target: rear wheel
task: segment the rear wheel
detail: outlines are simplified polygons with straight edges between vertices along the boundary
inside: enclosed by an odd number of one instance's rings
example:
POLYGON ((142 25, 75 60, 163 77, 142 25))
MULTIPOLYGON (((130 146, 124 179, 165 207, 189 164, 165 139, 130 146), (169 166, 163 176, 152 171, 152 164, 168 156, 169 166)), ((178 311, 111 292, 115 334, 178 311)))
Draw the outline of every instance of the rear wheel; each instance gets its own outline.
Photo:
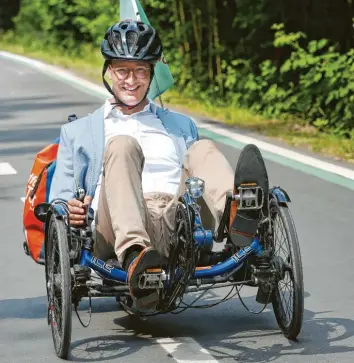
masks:
POLYGON ((299 243, 293 220, 288 206, 279 205, 274 199, 270 203, 270 210, 273 235, 273 259, 277 272, 277 283, 272 294, 272 304, 277 322, 283 333, 288 339, 295 340, 300 332, 302 325, 304 309, 304 293, 302 263, 299 243))
POLYGON ((52 215, 50 219, 48 230, 48 238, 46 254, 46 280, 48 303, 48 322, 51 326, 53 340, 56 353, 58 357, 66 359, 67 357, 71 341, 72 319, 71 276, 69 255, 68 246, 67 228, 63 220, 59 219, 52 215))

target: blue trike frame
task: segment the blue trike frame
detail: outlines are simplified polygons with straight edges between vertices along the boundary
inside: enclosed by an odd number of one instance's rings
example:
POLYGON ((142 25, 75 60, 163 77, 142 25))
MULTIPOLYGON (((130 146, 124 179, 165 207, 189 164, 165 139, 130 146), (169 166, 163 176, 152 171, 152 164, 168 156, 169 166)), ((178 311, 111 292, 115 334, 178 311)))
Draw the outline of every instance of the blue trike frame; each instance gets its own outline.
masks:
MULTIPOLYGON (((229 276, 239 270, 250 255, 262 256, 263 247, 257 236, 249 246, 244 247, 225 260, 217 264, 204 269, 200 269, 196 268, 192 277, 193 280, 199 280, 215 278, 222 276, 229 276)), ((79 263, 80 266, 86 266, 97 272, 102 278, 115 281, 123 284, 127 284, 127 272, 123 270, 110 265, 106 262, 95 257, 91 251, 83 248, 80 252, 79 263)), ((204 230, 200 218, 199 213, 195 213, 194 222, 193 238, 198 247, 213 244, 213 236, 210 230, 204 230)), ((278 186, 269 189, 269 199, 274 198, 280 205, 286 205, 290 200, 287 192, 278 186)), ((58 218, 67 219, 67 211, 61 203, 53 203, 48 214, 53 214, 58 218)), ((196 200, 186 192, 183 197, 184 203, 189 206, 196 204, 196 200)), ((123 292, 125 289, 118 289, 123 292)), ((221 280, 219 282, 225 282, 221 280)), ((128 286, 126 289, 128 291, 128 286)))
POLYGON ((265 206, 256 236, 249 245, 242 248, 233 245, 229 238, 225 221, 229 220, 230 201, 239 199, 241 207, 243 202, 241 189, 239 195, 228 195, 226 199, 225 211, 216 234, 204 229, 200 218, 198 206, 190 191, 182 196, 176 210, 176 223, 175 238, 171 242, 172 252, 167 264, 145 269, 138 278, 138 289, 151 289, 146 298, 153 296, 153 306, 147 309, 142 301, 131 294, 132 285, 125 271, 93 256, 94 244, 90 223, 93 217, 91 210, 88 214, 87 227, 81 229, 73 228, 70 224, 68 207, 65 201, 59 200, 44 206, 41 212, 38 208, 37 218, 45 222, 45 235, 44 251, 50 262, 46 266, 46 278, 48 301, 48 324, 52 324, 52 334, 57 355, 62 358, 67 356, 71 338, 71 309, 73 304, 80 323, 87 328, 91 319, 91 297, 104 297, 115 296, 119 304, 127 313, 142 317, 168 313, 179 313, 189 308, 194 308, 214 306, 233 297, 230 293, 235 288, 241 302, 247 310, 251 312, 240 297, 238 286, 246 285, 257 287, 256 301, 264 306, 258 314, 271 302, 279 326, 287 338, 294 340, 300 332, 303 314, 303 290, 301 264, 297 243, 297 238, 292 230, 291 255, 295 262, 275 256, 272 232, 272 221, 274 209, 288 209, 289 195, 278 186, 271 189, 266 193, 269 205, 265 206), (284 315, 284 309, 277 283, 284 278, 286 274, 293 277, 293 311, 290 317, 284 315), (208 290, 224 287, 231 287, 229 294, 216 303, 208 305, 194 305, 208 290), (200 260, 203 251, 212 255, 214 243, 223 242, 226 236, 225 250, 219 255, 215 252, 216 260, 209 260, 209 265, 200 260), (89 316, 88 323, 84 324, 77 309, 83 297, 89 297, 89 316), (59 274, 53 271, 53 246, 56 242, 59 247, 58 252, 63 268, 59 274), (185 294, 204 291, 190 304, 183 299, 185 294), (59 305, 55 303, 56 291, 60 291, 62 300, 60 314, 56 311, 59 305), (64 328, 57 341, 57 317, 64 328), (98 282, 92 271, 96 272, 101 281, 98 282), (179 249, 184 244, 188 247, 179 249))

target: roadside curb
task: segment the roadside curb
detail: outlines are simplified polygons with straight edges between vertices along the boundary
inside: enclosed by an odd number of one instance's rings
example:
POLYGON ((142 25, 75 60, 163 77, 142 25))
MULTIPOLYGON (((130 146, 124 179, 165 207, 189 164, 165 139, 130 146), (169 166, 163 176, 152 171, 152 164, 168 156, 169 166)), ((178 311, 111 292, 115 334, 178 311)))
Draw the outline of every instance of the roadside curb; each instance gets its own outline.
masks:
MULTIPOLYGON (((278 163, 315 176, 350 189, 354 190, 354 170, 336 165, 333 163, 321 160, 314 157, 305 155, 299 152, 275 145, 269 142, 263 141, 250 136, 240 134, 236 131, 230 130, 214 124, 212 125, 199 119, 192 117, 198 128, 201 136, 207 137, 217 141, 239 149, 243 148, 247 144, 253 144, 257 145, 266 159, 273 161, 278 163)), ((52 77, 65 82, 78 89, 90 95, 95 95, 104 101, 110 95, 105 88, 94 83, 81 78, 68 71, 45 63, 40 61, 3 51, 0 51, 0 56, 28 65, 52 77)))

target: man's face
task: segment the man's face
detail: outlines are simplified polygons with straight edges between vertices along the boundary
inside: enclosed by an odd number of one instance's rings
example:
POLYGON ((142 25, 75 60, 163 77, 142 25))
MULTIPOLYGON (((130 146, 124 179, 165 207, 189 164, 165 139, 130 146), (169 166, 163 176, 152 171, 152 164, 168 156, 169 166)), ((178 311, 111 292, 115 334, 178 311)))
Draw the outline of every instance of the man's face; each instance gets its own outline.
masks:
POLYGON ((150 73, 151 71, 150 66, 147 62, 139 61, 134 61, 114 60, 110 66, 109 71, 111 75, 113 91, 117 98, 127 105, 132 106, 140 102, 146 93, 150 82, 150 73))

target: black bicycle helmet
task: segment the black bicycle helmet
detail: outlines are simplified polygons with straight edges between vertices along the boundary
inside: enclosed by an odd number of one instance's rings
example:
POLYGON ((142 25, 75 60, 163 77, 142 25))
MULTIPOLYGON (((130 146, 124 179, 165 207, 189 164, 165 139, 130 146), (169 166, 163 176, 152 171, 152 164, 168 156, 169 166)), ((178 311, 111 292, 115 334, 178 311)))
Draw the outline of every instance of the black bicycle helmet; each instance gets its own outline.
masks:
POLYGON ((155 29, 151 26, 140 21, 128 19, 119 22, 111 26, 107 31, 101 43, 101 52, 105 60, 102 72, 102 76, 103 82, 107 90, 116 98, 117 104, 125 106, 129 108, 133 108, 139 105, 145 98, 149 91, 150 85, 154 76, 154 65, 161 57, 163 48, 161 41, 155 29), (104 77, 110 61, 116 59, 137 61, 140 60, 149 62, 151 67, 150 84, 144 98, 137 104, 133 106, 129 106, 117 99, 104 77))
POLYGON ((132 60, 157 61, 161 57, 162 51, 162 44, 158 35, 153 27, 140 21, 132 20, 123 20, 110 27, 106 33, 101 45, 101 52, 105 60, 119 59, 132 60))

